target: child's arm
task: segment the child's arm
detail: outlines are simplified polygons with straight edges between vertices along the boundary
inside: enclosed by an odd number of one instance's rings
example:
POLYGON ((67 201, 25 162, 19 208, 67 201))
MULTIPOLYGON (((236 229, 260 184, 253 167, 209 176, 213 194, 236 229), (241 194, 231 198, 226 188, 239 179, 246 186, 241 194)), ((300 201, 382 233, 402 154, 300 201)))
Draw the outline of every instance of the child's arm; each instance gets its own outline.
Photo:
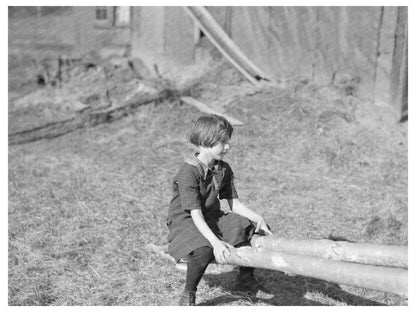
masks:
POLYGON ((242 216, 256 223, 257 224, 255 232, 257 233, 259 230, 263 230, 265 232, 270 235, 274 235, 273 234, 269 229, 265 221, 262 216, 256 213, 252 210, 248 208, 239 201, 240 200, 235 198, 233 199, 228 199, 228 203, 230 207, 233 212, 242 216))
POLYGON ((220 240, 212 231, 207 224, 200 209, 192 209, 191 212, 191 216, 196 227, 206 239, 210 242, 213 247, 215 257, 218 262, 225 262, 224 254, 227 253, 230 255, 228 248, 234 248, 233 246, 225 242, 220 240))

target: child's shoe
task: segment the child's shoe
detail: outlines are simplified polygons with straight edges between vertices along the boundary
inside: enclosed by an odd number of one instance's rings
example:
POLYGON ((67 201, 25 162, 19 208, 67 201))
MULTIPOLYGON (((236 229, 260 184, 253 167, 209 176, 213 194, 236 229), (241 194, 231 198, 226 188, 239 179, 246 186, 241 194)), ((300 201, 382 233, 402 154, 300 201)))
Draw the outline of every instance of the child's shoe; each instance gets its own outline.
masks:
POLYGON ((241 291, 255 297, 259 299, 269 300, 273 298, 274 298, 274 296, 271 292, 260 285, 255 278, 253 272, 241 272, 241 270, 237 278, 237 285, 236 290, 241 291))
POLYGON ((187 291, 185 289, 181 295, 178 306, 195 306, 196 296, 196 292, 194 291, 187 291))

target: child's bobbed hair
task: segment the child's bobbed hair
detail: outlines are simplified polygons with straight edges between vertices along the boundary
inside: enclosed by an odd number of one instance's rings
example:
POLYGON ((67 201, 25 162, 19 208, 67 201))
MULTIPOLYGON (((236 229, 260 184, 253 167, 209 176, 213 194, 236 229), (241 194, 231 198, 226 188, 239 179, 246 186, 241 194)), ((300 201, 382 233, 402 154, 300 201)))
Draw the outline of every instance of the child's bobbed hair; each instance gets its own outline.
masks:
POLYGON ((221 142, 224 142, 232 138, 233 128, 226 118, 213 114, 209 115, 204 115, 198 118, 194 124, 190 134, 190 142, 197 146, 212 147, 221 142))

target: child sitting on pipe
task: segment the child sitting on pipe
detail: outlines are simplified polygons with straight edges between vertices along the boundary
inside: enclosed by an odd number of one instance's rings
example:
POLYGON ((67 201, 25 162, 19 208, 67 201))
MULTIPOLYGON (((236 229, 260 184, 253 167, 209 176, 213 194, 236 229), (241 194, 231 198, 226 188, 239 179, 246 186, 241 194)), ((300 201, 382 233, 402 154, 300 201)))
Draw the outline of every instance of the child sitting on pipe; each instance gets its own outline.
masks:
MULTIPOLYGON (((185 258, 190 259, 187 268, 185 288, 179 300, 179 305, 195 305, 195 294, 199 283, 207 267, 214 259, 221 264, 225 262, 225 256, 231 248, 247 244, 254 234, 260 231, 267 234, 272 234, 263 217, 246 207, 240 202, 233 182, 234 176, 230 167, 223 159, 230 147, 229 143, 233 130, 232 125, 223 117, 215 115, 203 115, 194 123, 190 136, 190 142, 198 147, 199 152, 188 156, 182 164, 173 181, 173 197, 170 203, 167 220, 167 226, 169 230, 168 240, 169 244, 168 253, 178 261, 185 258), (231 209, 232 213, 224 213, 220 208, 219 199, 226 199, 231 209)), ((254 268, 240 267, 238 279, 238 284, 243 290, 263 299, 270 299, 274 296, 263 289, 255 280, 253 272, 254 268)))

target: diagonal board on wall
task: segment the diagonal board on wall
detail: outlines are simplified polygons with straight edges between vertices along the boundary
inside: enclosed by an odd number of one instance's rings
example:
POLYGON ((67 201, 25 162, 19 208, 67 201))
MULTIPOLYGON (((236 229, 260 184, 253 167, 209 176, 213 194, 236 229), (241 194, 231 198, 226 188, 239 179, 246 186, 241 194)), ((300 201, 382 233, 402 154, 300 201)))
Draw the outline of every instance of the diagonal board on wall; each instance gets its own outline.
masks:
POLYGON ((198 6, 191 7, 183 7, 192 19, 205 34, 219 51, 225 56, 227 60, 243 74, 250 82, 259 87, 260 87, 259 80, 270 81, 270 79, 254 64, 251 61, 238 47, 218 24, 208 11, 204 7, 198 6))

